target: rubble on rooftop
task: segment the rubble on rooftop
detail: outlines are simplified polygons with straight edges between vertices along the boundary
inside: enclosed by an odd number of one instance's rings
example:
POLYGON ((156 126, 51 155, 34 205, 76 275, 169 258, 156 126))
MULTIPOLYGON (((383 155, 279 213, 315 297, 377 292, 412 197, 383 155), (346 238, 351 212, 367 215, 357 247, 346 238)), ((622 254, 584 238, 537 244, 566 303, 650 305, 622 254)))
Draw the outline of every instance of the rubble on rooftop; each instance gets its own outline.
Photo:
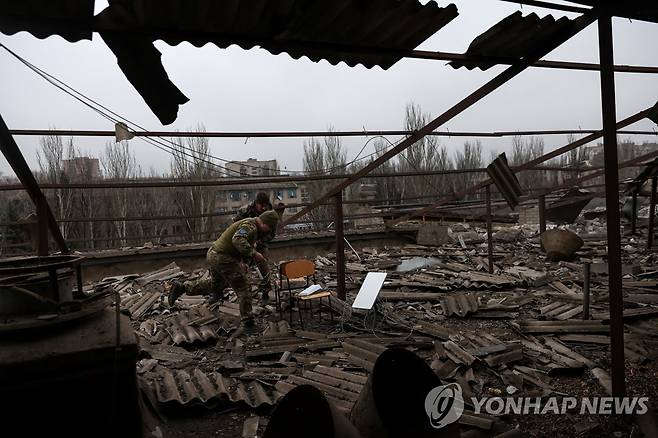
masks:
MULTIPOLYGON (((248 336, 240 332, 236 296, 231 290, 225 303, 209 305, 204 298, 183 296, 173 309, 166 304, 165 281, 175 278, 196 278, 206 271, 184 272, 173 263, 151 273, 105 278, 99 284, 119 290, 124 311, 130 313, 143 350, 138 368, 141 385, 166 412, 201 405, 208 408, 240 406, 260 415, 257 427, 266 428, 268 412, 280 397, 301 384, 317 387, 338 410, 349 413, 380 353, 391 347, 403 347, 421 356, 444 382, 459 382, 466 398, 510 394, 521 396, 576 395, 599 395, 610 391, 607 280, 605 225, 594 219, 570 226, 584 241, 571 261, 549 262, 534 228, 527 226, 502 227, 495 233, 504 237, 494 240, 494 274, 488 274, 487 245, 476 238, 464 239, 464 232, 474 237, 487 236, 484 229, 459 225, 446 231, 450 242, 431 246, 409 244, 399 247, 371 247, 346 254, 346 302, 333 295, 331 305, 335 321, 306 314, 304 331, 287 323, 287 312, 281 317, 272 303, 263 306, 253 295, 259 333, 248 336), (359 311, 349 307, 367 272, 385 270, 388 274, 373 311, 359 311), (583 320, 583 261, 592 263, 590 319, 583 320), (577 388, 564 383, 576 374, 580 378, 577 388), (412 269, 395 269, 406 262, 412 269)), ((634 236, 623 237, 626 346, 626 358, 644 373, 655 375, 658 356, 658 256, 643 249, 643 240, 634 236)), ((460 424, 463 433, 470 430, 492 435, 517 428, 531 432, 522 417, 479 418, 468 403, 460 424)), ((318 281, 330 290, 335 287, 335 255, 329 253, 315 257, 318 281)), ((576 435, 580 425, 567 423, 554 426, 560 435, 576 435)))

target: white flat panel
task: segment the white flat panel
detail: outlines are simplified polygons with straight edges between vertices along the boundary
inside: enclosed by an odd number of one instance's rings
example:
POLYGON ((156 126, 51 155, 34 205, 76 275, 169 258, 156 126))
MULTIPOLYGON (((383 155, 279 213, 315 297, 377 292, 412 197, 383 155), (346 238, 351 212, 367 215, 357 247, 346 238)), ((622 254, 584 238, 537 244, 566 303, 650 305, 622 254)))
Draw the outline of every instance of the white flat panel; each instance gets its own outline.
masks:
POLYGON ((314 284, 305 289, 297 294, 300 296, 305 296, 310 295, 322 289, 322 286, 314 284))
POLYGON ((352 305, 352 308, 368 310, 372 308, 387 275, 385 272, 374 272, 368 273, 352 305))

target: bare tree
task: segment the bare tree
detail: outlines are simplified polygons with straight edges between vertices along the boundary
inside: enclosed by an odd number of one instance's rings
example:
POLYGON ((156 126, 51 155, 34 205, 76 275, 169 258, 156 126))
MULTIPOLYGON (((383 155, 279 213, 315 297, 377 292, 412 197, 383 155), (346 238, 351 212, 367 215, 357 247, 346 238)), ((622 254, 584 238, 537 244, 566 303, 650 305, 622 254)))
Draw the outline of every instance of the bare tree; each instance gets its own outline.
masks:
MULTIPOLYGON (((399 156, 398 164, 400 171, 413 171, 446 170, 452 167, 446 148, 439 145, 437 138, 433 136, 425 136, 403 151, 399 156)), ((449 179, 441 176, 415 176, 402 178, 402 197, 415 197, 432 192, 444 192, 449 179)), ((405 115, 404 128, 408 131, 417 131, 426 125, 432 117, 429 113, 423 113, 419 105, 412 102, 405 107, 405 115)))
MULTIPOLYGON (((335 136, 327 136, 322 143, 318 139, 310 138, 304 142, 304 154, 303 161, 304 171, 309 175, 317 175, 340 174, 345 172, 347 167, 347 156, 339 137, 335 136)), ((315 228, 323 228, 327 226, 326 222, 316 222, 328 220, 334 218, 333 208, 329 206, 321 206, 309 212, 307 216, 314 224, 315 228)), ((317 199, 323 195, 326 185, 323 181, 311 181, 307 183, 307 189, 311 201, 317 199)), ((330 132, 334 127, 329 127, 330 132)))
MULTIPOLYGON (((534 136, 526 139, 520 136, 514 136, 512 140, 512 152, 509 161, 511 166, 518 166, 526 163, 543 155, 544 151, 544 143, 543 138, 534 136)), ((546 178, 544 171, 530 170, 517 173, 517 178, 521 187, 525 188, 536 187, 544 182, 546 178)))
MULTIPOLYGON (((40 171, 40 180, 44 183, 61 184, 71 182, 69 175, 65 168, 66 164, 66 160, 71 160, 75 158, 75 149, 72 137, 70 138, 65 147, 61 137, 54 135, 49 135, 40 138, 40 148, 37 152, 37 159, 40 171)), ((73 201, 72 190, 59 188, 49 191, 50 204, 56 217, 61 218, 70 218, 72 214, 73 201)), ((68 237, 70 227, 70 223, 66 222, 60 222, 60 230, 64 238, 68 237)))
MULTIPOLYGON (((119 182, 136 178, 138 175, 138 167, 136 163, 135 155, 131 152, 127 141, 123 141, 119 143, 107 142, 104 154, 101 159, 102 164, 106 178, 119 182)), ((125 218, 132 209, 132 197, 127 188, 113 189, 108 197, 112 207, 113 215, 119 217, 119 220, 113 223, 115 233, 119 238, 121 245, 126 245, 126 238, 128 235, 127 222, 125 218)))
MULTIPOLYGON (((480 141, 476 140, 475 142, 464 142, 462 151, 458 150, 455 153, 454 163, 457 170, 465 170, 477 168, 481 168, 483 166, 482 157, 482 146, 480 141)), ((462 190, 472 185, 480 176, 475 173, 465 173, 455 175, 455 190, 462 190)))
MULTIPOLYGON (((171 173, 174 178, 188 180, 207 179, 219 177, 216 166, 209 154, 210 149, 208 139, 204 137, 188 137, 172 139, 174 146, 173 159, 171 163, 171 173)), ((214 194, 212 188, 195 186, 176 189, 173 193, 174 201, 179 213, 185 217, 185 224, 188 231, 204 239, 213 228, 212 217, 208 216, 214 209, 214 194)), ((196 132, 205 132, 205 127, 199 124, 196 128, 196 132)))

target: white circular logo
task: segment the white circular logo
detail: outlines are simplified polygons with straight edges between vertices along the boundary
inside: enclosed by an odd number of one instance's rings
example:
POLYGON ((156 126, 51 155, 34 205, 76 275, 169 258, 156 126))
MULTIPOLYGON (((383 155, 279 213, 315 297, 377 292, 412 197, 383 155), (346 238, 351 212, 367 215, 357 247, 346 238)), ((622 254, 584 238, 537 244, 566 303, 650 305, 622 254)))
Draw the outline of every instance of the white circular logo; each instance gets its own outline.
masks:
POLYGON ((456 421, 461 417, 464 407, 464 402, 460 385, 456 383, 438 386, 431 390, 426 397, 425 402, 425 409, 432 426, 437 429, 442 428, 456 421))

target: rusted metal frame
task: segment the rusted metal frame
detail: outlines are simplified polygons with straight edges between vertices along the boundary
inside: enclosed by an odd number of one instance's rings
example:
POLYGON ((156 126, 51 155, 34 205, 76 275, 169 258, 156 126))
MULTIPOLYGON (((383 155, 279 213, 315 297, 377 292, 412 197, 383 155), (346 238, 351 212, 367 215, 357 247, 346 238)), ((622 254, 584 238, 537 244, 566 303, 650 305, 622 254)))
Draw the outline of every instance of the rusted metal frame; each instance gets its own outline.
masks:
POLYGON ((487 233, 488 255, 488 261, 489 273, 493 274, 494 270, 493 255, 493 248, 492 225, 492 219, 491 196, 491 185, 487 185, 485 189, 486 203, 486 223, 487 233))
POLYGON ((617 142, 615 122, 616 118, 615 87, 614 79, 613 56, 612 16, 604 12, 598 17, 598 26, 601 88, 602 113, 604 137, 604 157, 605 169, 608 259, 608 282, 610 306, 610 325, 612 374, 612 395, 616 397, 624 397, 625 391, 624 335, 621 254, 620 213, 619 207, 617 142))
MULTIPOLYGON (((298 182, 319 181, 349 178, 354 174, 334 174, 332 175, 285 176, 229 179, 225 178, 213 180, 162 180, 148 181, 140 180, 118 181, 110 181, 91 183, 49 183, 41 184, 41 189, 104 189, 127 188, 176 188, 185 187, 226 186, 228 191, 234 186, 257 185, 267 183, 298 182)), ((444 175, 474 173, 486 173, 486 168, 474 168, 470 169, 453 169, 399 172, 391 173, 370 173, 367 178, 392 178, 412 176, 444 175)), ((534 171, 583 172, 601 168, 602 167, 584 168, 565 168, 558 166, 539 166, 524 170, 534 171)), ((20 184, 5 184, 0 186, 0 191, 7 191, 24 190, 24 186, 20 184)))
POLYGON ((636 235, 637 212, 637 193, 633 193, 632 198, 632 203, 631 224, 631 233, 632 235, 636 235))
MULTIPOLYGON (((341 53, 352 54, 388 56, 394 58, 401 58, 422 59, 444 61, 455 61, 510 65, 514 66, 527 61, 512 58, 472 55, 438 51, 416 50, 409 50, 348 44, 285 40, 278 38, 251 38, 240 35, 224 34, 219 34, 212 32, 181 30, 143 28, 124 26, 112 23, 97 23, 92 26, 92 32, 115 32, 123 35, 130 34, 143 36, 153 40, 166 39, 198 40, 215 41, 219 39, 229 40, 243 47, 273 44, 282 47, 284 51, 293 49, 312 50, 328 50, 341 53)), ((550 51, 535 57, 529 57, 528 66, 533 67, 591 71, 600 71, 600 65, 593 63, 545 60, 539 60, 550 51)), ((644 66, 615 65, 615 72, 640 73, 658 73, 658 67, 644 66)), ((597 12, 590 8, 585 15, 592 16, 597 12)))
POLYGON ((652 177, 651 190, 650 202, 649 217, 649 222, 647 240, 647 248, 651 249, 653 246, 655 230, 655 212, 657 192, 657 185, 658 177, 652 177))
MULTIPOLYGON (((556 191, 571 187, 580 186, 580 183, 592 179, 605 175, 605 170, 600 171, 596 171, 572 181, 567 182, 555 187, 541 191, 539 195, 524 196, 520 198, 522 203, 528 202, 533 200, 537 197, 543 195, 549 195, 556 191)), ((618 164, 619 169, 637 165, 645 161, 658 157, 658 151, 654 151, 618 164)), ((605 195, 607 191, 598 191, 589 194, 597 196, 600 195, 605 195)), ((597 184, 588 187, 598 187, 603 185, 597 184)), ((620 182, 619 186, 625 186, 626 184, 620 182)))
MULTIPOLYGON (((515 173, 535 166, 583 145, 591 142, 603 136, 603 131, 599 131, 582 138, 521 165, 511 168, 515 173)), ((415 215, 421 215, 442 206, 450 202, 461 198, 468 194, 473 194, 485 186, 494 182, 488 178, 466 189, 449 196, 442 198, 439 202, 412 213, 415 215)), ((619 129, 632 124, 645 118, 653 108, 647 108, 617 123, 616 128, 619 129)), ((592 179, 587 177, 572 181, 545 192, 549 193, 560 188, 569 187, 576 185, 578 181, 592 179)), ((394 225, 407 220, 412 216, 408 215, 392 221, 389 225, 394 225)), ((634 165, 643 161, 634 159, 626 162, 628 166, 634 165)), ((604 171, 592 172, 593 177, 604 174, 604 171)), ((652 153, 639 157, 644 159, 654 155, 652 153)))
POLYGON ((544 1, 536 0, 500 0, 502 1, 509 2, 517 4, 557 10, 568 12, 580 13, 584 13, 592 9, 586 8, 574 6, 553 3, 544 1))
POLYGON ((540 234, 545 232, 546 230, 546 196, 542 194, 538 197, 539 215, 539 228, 540 234))
POLYGON ((342 191, 335 194, 335 216, 334 220, 336 239, 336 264, 337 286, 337 295, 339 299, 344 300, 346 299, 345 283, 345 265, 344 242, 344 233, 342 191))
MULTIPOLYGON (((181 138, 185 137, 204 138, 276 138, 299 137, 361 137, 384 136, 398 136, 411 135, 414 131, 400 130, 381 130, 367 131, 273 131, 267 132, 263 131, 247 132, 192 132, 170 131, 130 131, 136 137, 164 137, 181 138)), ((518 131, 470 132, 432 132, 427 136, 456 137, 493 137, 497 138, 509 136, 565 135, 572 134, 589 134, 597 131, 589 129, 579 129, 577 130, 540 130, 518 131)), ((46 136, 53 135, 58 136, 115 137, 115 131, 109 130, 79 130, 15 129, 9 131, 12 136, 46 136)), ((632 131, 620 131, 619 134, 638 135, 658 135, 655 131, 630 130, 632 131)))
MULTIPOLYGON (((37 214, 41 208, 41 221, 45 219, 55 241, 59 249, 64 253, 68 253, 68 248, 46 199, 19 148, 13 138, 9 133, 9 129, 0 114, 0 149, 14 172, 21 182, 31 199, 37 209, 37 214)), ((47 255, 47 242, 43 243, 42 229, 39 233, 40 238, 39 251, 43 251, 43 245, 45 245, 47 255)))
POLYGON ((519 74, 540 58, 554 49, 596 20, 596 14, 592 12, 583 16, 578 26, 562 33, 543 47, 539 48, 532 54, 522 60, 517 64, 511 66, 486 83, 429 123, 374 160, 352 176, 330 189, 310 206, 305 208, 286 221, 282 225, 286 224, 301 217, 323 202, 361 178, 367 175, 376 168, 420 140, 427 134, 433 131, 464 111, 519 74))
POLYGON ((583 319, 586 320, 590 319, 590 291, 591 269, 591 262, 585 262, 583 266, 583 319))

